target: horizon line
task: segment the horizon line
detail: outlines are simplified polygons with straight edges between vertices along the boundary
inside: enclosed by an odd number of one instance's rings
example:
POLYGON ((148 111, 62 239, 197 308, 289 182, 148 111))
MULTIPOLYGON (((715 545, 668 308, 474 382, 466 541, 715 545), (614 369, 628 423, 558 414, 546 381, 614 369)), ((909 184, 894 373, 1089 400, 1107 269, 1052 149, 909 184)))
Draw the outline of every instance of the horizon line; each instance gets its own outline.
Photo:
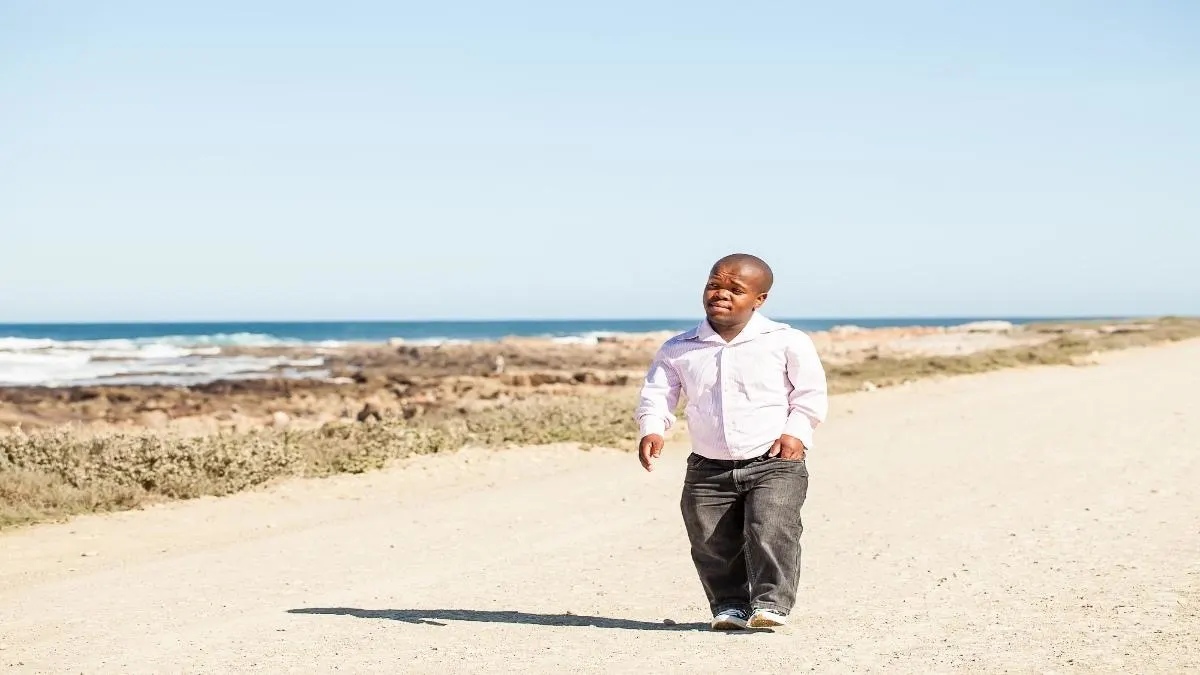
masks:
MULTIPOLYGON (((654 317, 542 318, 533 317, 505 318, 446 318, 412 319, 204 319, 104 320, 73 320, 0 322, 0 326, 72 326, 95 325, 156 325, 285 324, 409 324, 454 323, 494 324, 507 323, 529 323, 636 322, 697 321, 699 316, 654 317)), ((1168 314, 1082 314, 1075 315, 1035 314, 1022 315, 1018 314, 921 314, 818 316, 798 316, 772 315, 779 320, 808 321, 891 320, 1012 320, 1023 321, 1050 320, 1107 320, 1179 318, 1198 318, 1200 315, 1168 314)))

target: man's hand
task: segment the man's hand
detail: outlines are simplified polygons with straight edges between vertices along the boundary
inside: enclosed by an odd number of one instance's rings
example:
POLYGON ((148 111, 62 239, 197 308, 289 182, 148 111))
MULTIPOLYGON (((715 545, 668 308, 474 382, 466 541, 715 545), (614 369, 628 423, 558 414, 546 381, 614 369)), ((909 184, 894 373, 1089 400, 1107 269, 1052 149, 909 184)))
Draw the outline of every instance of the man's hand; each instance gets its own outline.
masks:
POLYGON ((663 436, 656 434, 649 434, 641 439, 639 445, 639 459, 643 467, 648 471, 653 471, 651 460, 660 456, 665 443, 663 436))
POLYGON ((769 452, 770 457, 780 456, 784 460, 800 461, 805 458, 806 449, 802 441, 792 436, 784 434, 772 446, 769 452))

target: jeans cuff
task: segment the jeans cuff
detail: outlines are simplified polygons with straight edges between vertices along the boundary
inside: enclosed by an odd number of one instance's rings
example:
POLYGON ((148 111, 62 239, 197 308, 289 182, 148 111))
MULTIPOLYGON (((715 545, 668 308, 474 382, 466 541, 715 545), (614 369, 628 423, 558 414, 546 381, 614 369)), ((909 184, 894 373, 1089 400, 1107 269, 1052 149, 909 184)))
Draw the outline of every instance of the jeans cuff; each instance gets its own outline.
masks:
POLYGON ((755 603, 753 607, 756 610, 763 610, 771 612, 781 616, 788 616, 790 613, 790 608, 786 608, 769 603, 755 603))
POLYGON ((714 606, 713 611, 714 616, 728 610, 735 609, 745 611, 749 616, 751 608, 749 602, 722 602, 714 606))

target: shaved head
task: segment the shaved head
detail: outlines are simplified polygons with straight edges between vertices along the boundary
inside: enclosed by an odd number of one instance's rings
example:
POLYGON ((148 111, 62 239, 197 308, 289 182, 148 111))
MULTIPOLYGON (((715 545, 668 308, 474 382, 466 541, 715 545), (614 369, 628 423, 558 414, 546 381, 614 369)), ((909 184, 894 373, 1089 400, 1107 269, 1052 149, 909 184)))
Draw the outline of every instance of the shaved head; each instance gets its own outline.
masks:
POLYGON ((703 297, 708 323, 727 340, 737 335, 767 299, 768 293, 773 283, 773 274, 769 266, 761 259, 752 255, 739 253, 723 257, 713 265, 706 283, 703 297))
POLYGON ((735 253, 722 258, 713 265, 713 271, 723 268, 739 269, 752 268, 759 273, 760 282, 758 290, 762 294, 770 291, 773 285, 773 273, 769 265, 761 259, 753 255, 741 253, 735 253))

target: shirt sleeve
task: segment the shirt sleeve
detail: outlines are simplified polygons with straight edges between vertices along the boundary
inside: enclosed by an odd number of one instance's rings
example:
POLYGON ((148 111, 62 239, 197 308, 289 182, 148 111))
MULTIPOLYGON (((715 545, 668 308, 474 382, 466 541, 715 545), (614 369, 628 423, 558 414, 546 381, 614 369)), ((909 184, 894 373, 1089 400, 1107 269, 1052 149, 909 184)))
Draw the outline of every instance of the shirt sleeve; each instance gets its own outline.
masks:
POLYGON ((812 449, 815 429, 825 421, 828 411, 828 396, 826 375, 815 346, 809 336, 800 331, 795 331, 786 348, 786 360, 787 376, 792 388, 788 396, 788 414, 783 433, 797 438, 803 442, 806 449, 812 449))
POLYGON ((665 357, 664 351, 660 349, 646 374, 641 390, 640 401, 635 414, 641 437, 651 434, 664 435, 676 422, 674 411, 679 404, 681 388, 678 374, 665 357))

